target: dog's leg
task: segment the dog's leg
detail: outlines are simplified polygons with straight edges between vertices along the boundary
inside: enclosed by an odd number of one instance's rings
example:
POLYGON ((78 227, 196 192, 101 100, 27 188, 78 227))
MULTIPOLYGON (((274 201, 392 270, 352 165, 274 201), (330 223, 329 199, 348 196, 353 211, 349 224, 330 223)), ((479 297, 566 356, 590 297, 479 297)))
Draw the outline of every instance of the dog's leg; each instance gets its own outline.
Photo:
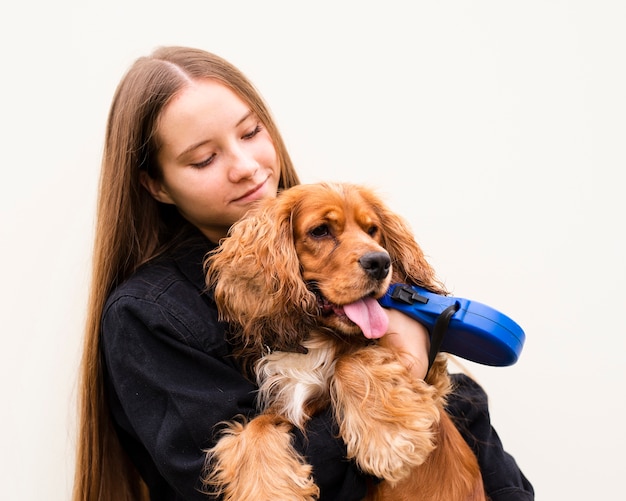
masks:
POLYGON ((273 414, 261 414, 245 424, 239 423, 230 424, 214 447, 207 452, 205 484, 215 492, 221 494, 224 501, 276 501, 280 500, 301 501, 313 501, 319 498, 319 489, 314 483, 312 476, 312 469, 292 446, 291 424, 281 417, 273 414))
POLYGON ((352 354, 341 357, 337 362, 331 393, 341 435, 347 446, 348 454, 364 471, 394 484, 409 475, 412 468, 423 463, 435 447, 435 433, 440 414, 436 389, 422 381, 413 379, 406 368, 392 351, 378 346, 368 346, 352 354))
POLYGON ((487 501, 478 462, 473 452, 458 431, 449 416, 442 410, 441 420, 438 427, 437 446, 422 465, 414 469, 408 477, 394 486, 387 482, 371 484, 365 501, 487 501))

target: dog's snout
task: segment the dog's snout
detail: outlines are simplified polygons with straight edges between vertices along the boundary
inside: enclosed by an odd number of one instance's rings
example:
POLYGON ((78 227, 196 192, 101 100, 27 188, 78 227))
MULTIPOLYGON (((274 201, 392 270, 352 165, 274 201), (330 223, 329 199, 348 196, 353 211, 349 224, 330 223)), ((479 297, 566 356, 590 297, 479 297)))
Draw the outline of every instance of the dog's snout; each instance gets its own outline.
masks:
POLYGON ((389 256, 386 252, 371 252, 362 256, 359 260, 360 265, 373 279, 380 280, 384 278, 388 275, 391 265, 391 260, 389 256))

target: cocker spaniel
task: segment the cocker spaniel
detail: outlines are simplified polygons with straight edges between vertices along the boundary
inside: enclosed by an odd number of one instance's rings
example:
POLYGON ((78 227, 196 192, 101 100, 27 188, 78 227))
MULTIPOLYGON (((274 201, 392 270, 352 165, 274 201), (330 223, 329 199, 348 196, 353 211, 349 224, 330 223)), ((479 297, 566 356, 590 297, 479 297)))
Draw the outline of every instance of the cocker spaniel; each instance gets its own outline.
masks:
POLYGON ((214 291, 221 317, 232 325, 232 341, 241 364, 258 383, 259 415, 250 420, 229 422, 207 455, 205 482, 228 501, 315 500, 320 495, 310 465, 292 448, 292 427, 305 430, 308 418, 331 405, 349 456, 363 472, 382 481, 371 482, 366 500, 406 500, 465 501, 486 499, 477 460, 443 408, 450 386, 445 355, 439 353, 425 381, 412 377, 402 359, 386 342, 387 318, 376 301, 393 281, 419 285, 439 294, 446 294, 406 224, 381 201, 374 191, 361 185, 320 183, 293 187, 280 193, 276 199, 263 201, 234 226, 218 248, 206 258, 207 283, 214 291))

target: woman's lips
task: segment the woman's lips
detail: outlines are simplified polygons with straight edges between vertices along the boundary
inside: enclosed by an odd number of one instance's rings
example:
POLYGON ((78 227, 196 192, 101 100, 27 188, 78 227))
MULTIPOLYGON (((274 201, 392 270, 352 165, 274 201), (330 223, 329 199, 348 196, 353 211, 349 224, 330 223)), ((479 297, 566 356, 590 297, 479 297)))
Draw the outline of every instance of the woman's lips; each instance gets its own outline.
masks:
POLYGON ((255 201, 263 197, 263 189, 266 185, 267 179, 264 180, 264 181, 257 185, 253 188, 240 197, 233 200, 234 203, 255 201))

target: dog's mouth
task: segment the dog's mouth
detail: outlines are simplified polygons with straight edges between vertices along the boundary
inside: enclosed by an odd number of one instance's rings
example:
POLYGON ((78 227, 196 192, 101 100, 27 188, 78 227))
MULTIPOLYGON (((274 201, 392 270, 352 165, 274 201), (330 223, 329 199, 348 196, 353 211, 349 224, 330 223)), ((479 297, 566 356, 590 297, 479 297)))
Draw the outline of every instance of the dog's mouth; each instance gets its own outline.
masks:
POLYGON ((339 305, 331 302, 326 299, 317 288, 310 288, 316 297, 322 316, 327 317, 335 316, 340 322, 347 323, 358 326, 361 330, 364 336, 370 339, 377 339, 383 336, 387 332, 388 324, 388 318, 383 309, 375 298, 371 296, 364 297, 354 302, 343 305, 339 305))

